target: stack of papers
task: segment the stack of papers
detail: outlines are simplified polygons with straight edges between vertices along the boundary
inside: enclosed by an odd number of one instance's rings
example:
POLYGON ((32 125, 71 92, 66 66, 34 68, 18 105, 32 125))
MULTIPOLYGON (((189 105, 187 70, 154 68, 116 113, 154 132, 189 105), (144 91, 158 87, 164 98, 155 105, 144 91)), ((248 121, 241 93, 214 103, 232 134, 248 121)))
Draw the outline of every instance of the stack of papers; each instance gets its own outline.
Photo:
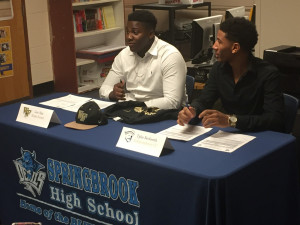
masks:
POLYGON ((115 104, 115 102, 101 101, 103 100, 94 99, 86 97, 77 96, 70 94, 69 95, 58 98, 52 99, 44 102, 40 102, 40 104, 52 107, 60 108, 66 110, 74 112, 77 112, 80 107, 81 106, 85 103, 89 101, 94 101, 99 105, 100 109, 103 109, 113 104, 115 104))
POLYGON ((177 124, 169 128, 159 132, 159 134, 162 134, 166 136, 171 139, 186 141, 189 141, 211 130, 213 128, 205 128, 201 126, 199 126, 191 125, 187 124, 183 126, 177 124))
MULTIPOLYGON (((246 144, 256 137, 252 136, 241 134, 226 132, 219 130, 218 132, 204 139, 193 145, 195 147, 199 147, 219 151, 230 153, 234 152, 236 150, 242 146, 246 144)), ((186 124, 185 126, 176 125, 159 132, 159 133, 164 135, 171 139, 186 141, 189 141, 197 137, 206 133, 213 128, 205 128, 201 126, 198 126, 186 124)))
POLYGON ((219 130, 218 132, 208 137, 193 145, 193 146, 198 147, 206 148, 218 151, 226 152, 231 153, 235 151, 237 149, 249 142, 255 138, 254 136, 226 132, 219 130))

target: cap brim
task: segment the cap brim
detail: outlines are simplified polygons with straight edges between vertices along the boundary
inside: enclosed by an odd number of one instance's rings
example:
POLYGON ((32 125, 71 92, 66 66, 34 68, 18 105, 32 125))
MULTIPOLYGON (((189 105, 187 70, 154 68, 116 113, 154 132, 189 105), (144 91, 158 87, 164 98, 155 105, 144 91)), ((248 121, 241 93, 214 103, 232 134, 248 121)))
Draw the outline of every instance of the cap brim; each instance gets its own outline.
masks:
POLYGON ((68 123, 64 125, 65 127, 79 130, 86 130, 94 128, 98 126, 99 125, 88 125, 76 123, 76 121, 75 121, 68 123))

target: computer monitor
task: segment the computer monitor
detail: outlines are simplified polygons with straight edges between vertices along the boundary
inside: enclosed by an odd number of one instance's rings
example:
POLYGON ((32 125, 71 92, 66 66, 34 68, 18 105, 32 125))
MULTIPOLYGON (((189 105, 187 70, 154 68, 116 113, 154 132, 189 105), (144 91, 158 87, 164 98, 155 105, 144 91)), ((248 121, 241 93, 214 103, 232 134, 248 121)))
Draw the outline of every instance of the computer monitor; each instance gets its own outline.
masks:
POLYGON ((220 24, 222 23, 214 23, 213 26, 213 41, 214 43, 217 39, 217 34, 220 28, 220 24))
POLYGON ((245 7, 246 6, 242 6, 238 7, 229 9, 226 10, 225 15, 225 20, 233 17, 244 17, 246 16, 245 7))
POLYGON ((249 20, 251 22, 254 24, 256 24, 256 4, 254 4, 251 9, 250 11, 249 20))
MULTIPOLYGON (((222 23, 214 23, 213 26, 213 43, 217 41, 217 34, 220 28, 220 24, 222 23)), ((214 50, 213 53, 213 54, 211 58, 210 64, 213 64, 215 61, 216 63, 215 52, 214 50)))
POLYGON ((212 46, 214 42, 213 37, 214 39, 214 24, 216 24, 221 23, 222 19, 222 15, 215 15, 217 16, 206 17, 192 20, 192 26, 191 47, 191 55, 192 63, 195 64, 199 64, 204 62, 208 62, 212 59, 213 53, 212 46))

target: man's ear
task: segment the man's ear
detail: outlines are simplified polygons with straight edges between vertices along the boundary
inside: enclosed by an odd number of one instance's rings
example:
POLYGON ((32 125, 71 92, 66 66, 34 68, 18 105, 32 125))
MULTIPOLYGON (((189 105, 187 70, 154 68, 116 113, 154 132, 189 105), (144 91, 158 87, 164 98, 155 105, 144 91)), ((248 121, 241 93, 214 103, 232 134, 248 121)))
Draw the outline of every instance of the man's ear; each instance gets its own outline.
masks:
POLYGON ((235 54, 239 52, 240 48, 240 44, 236 42, 234 44, 233 42, 232 49, 232 53, 235 54))
POLYGON ((149 33, 149 38, 152 39, 153 39, 155 35, 155 31, 152 29, 149 33))

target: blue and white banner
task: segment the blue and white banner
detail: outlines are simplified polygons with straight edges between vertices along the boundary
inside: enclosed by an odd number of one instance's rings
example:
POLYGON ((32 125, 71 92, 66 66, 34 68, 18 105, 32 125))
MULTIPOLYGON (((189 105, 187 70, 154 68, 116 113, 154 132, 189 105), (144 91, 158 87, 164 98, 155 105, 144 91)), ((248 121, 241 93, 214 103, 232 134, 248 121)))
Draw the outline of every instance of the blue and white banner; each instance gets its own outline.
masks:
POLYGON ((77 225, 104 224, 108 225, 113 224, 139 225, 139 212, 140 204, 138 196, 139 182, 130 178, 120 177, 90 168, 80 166, 50 158, 45 162, 40 162, 35 150, 24 150, 21 146, 20 151, 20 158, 13 160, 19 179, 19 185, 24 186, 24 192, 20 193, 16 193, 20 198, 19 206, 21 209, 31 211, 39 216, 44 217, 49 221, 55 221, 64 224, 77 225), (116 201, 119 204, 126 205, 126 210, 112 207, 116 201), (41 197, 42 193, 46 187, 48 195, 47 199, 41 197), (127 210, 131 207, 131 211, 127 210))

